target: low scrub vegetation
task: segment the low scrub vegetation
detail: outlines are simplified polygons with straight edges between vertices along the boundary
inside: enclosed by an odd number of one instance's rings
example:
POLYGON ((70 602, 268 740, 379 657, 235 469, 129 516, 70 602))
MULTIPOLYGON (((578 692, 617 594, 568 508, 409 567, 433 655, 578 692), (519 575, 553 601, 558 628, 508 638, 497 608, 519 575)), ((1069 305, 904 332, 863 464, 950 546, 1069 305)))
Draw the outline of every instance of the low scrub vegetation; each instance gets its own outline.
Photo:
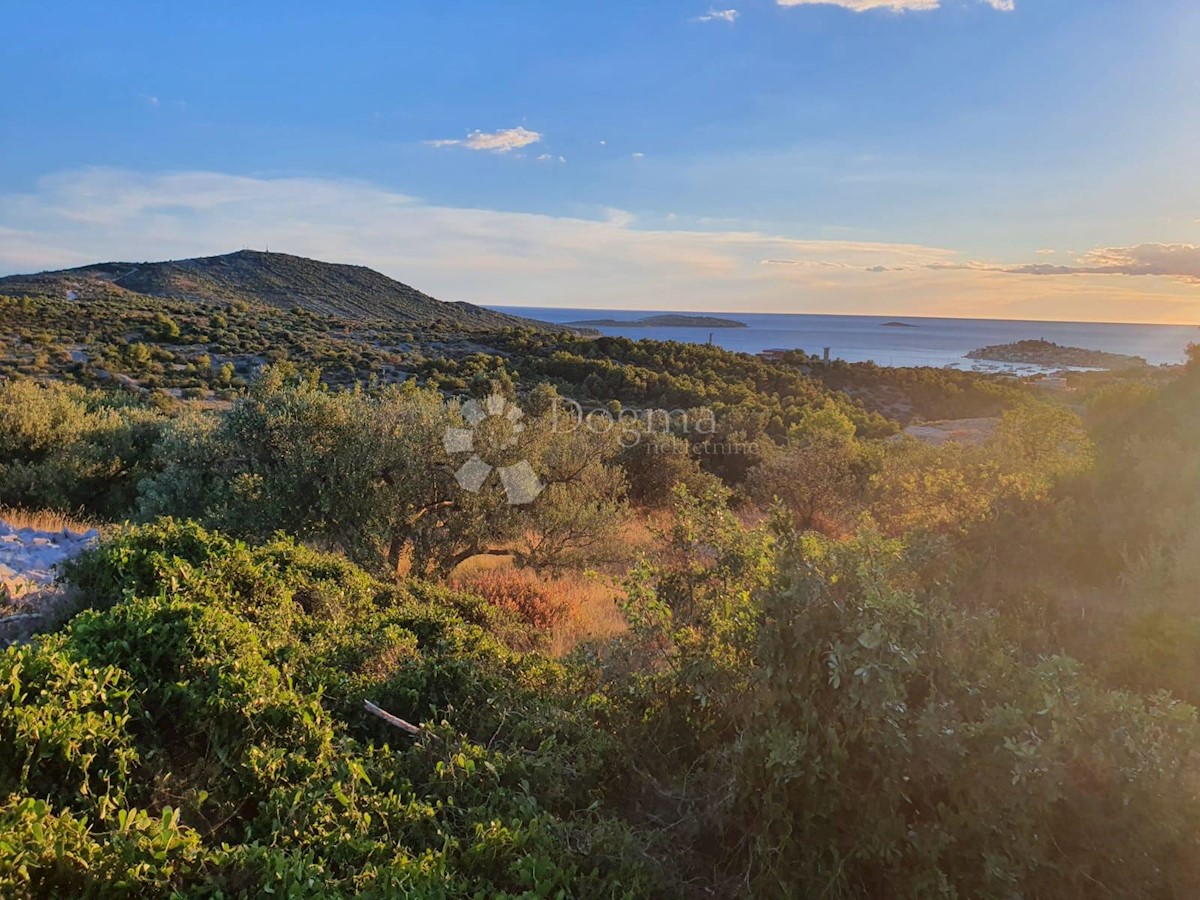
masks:
POLYGON ((685 498, 671 551, 683 563, 645 564, 632 574, 627 605, 633 630, 608 662, 581 657, 559 662, 515 649, 528 622, 480 599, 415 580, 388 587, 340 559, 280 539, 253 549, 192 525, 168 521, 134 530, 78 563, 71 575, 92 604, 62 631, 3 657, 0 759, 3 845, 14 848, 3 872, 8 894, 79 892, 96 878, 145 890, 247 894, 304 892, 462 894, 687 895, 707 884, 768 894, 890 895, 1009 897, 1016 884, 1038 896, 1087 896, 1097 881, 1124 895, 1194 892, 1197 806, 1189 760, 1196 737, 1195 711, 1179 701, 1104 689, 1066 657, 1020 661, 987 616, 957 608, 950 593, 921 586, 910 547, 867 531, 847 541, 742 527, 716 499, 685 498), (364 700, 420 725, 413 737, 364 711, 364 700), (709 564, 689 563, 703 546, 709 564))
POLYGON ((487 603, 425 583, 385 587, 344 561, 281 540, 253 549, 199 528, 170 522, 133 531, 78 564, 73 577, 94 603, 62 632, 0 658, 0 795, 0 889, 5 894, 81 895, 103 883, 135 893, 184 890, 217 895, 417 894, 423 896, 589 893, 654 890, 660 883, 629 826, 596 813, 603 763, 616 755, 609 736, 594 727, 587 672, 507 650, 496 634, 505 631, 487 603), (415 738, 363 710, 364 699, 424 724, 415 738))
POLYGON ((0 384, 0 503, 83 514, 107 523, 105 540, 66 571, 82 609, 61 627, 0 655, 0 895, 563 897, 1179 897, 1200 894, 1200 770, 1196 769, 1200 616, 1193 605, 1200 501, 1200 371, 1194 363, 1173 380, 1109 379, 1063 403, 1011 387, 977 392, 999 423, 978 445, 922 445, 860 402, 824 388, 798 359, 771 365, 709 348, 513 334, 497 338, 513 355, 429 367, 425 382, 340 389, 284 363, 266 368, 223 409, 181 408, 77 386, 13 379, 0 384), (717 434, 600 428, 636 401, 720 407, 717 434), (517 504, 497 476, 462 488, 463 431, 493 442, 498 466, 528 460, 540 489, 517 504), (524 408, 520 429, 485 436, 468 402, 493 394, 524 408), (554 405, 569 388, 597 413, 579 429, 555 428, 554 405), (747 452, 704 455, 718 438, 747 452))

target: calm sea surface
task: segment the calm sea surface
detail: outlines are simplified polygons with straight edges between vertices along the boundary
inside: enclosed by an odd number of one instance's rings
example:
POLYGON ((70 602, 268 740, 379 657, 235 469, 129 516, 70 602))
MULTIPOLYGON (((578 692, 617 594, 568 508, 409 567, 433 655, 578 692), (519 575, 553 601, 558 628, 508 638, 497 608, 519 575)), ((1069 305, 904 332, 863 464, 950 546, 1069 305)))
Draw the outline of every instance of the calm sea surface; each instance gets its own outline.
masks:
MULTIPOLYGON (((731 350, 754 353, 770 349, 799 349, 818 355, 828 346, 831 357, 853 362, 871 361, 884 366, 928 366, 999 370, 1040 371, 1036 366, 1013 366, 965 359, 965 354, 977 348, 1025 339, 1046 339, 1063 345, 1142 356, 1153 365, 1184 362, 1187 344, 1200 341, 1200 328, 1193 326, 1108 324, 910 317, 901 319, 890 317, 804 314, 704 313, 747 323, 749 327, 736 329, 607 327, 598 329, 609 335, 699 343, 711 342, 731 350), (887 326, 888 322, 902 322, 912 327, 887 326)), ((555 323, 606 318, 629 320, 660 313, 645 311, 515 307, 493 307, 500 311, 555 323)))

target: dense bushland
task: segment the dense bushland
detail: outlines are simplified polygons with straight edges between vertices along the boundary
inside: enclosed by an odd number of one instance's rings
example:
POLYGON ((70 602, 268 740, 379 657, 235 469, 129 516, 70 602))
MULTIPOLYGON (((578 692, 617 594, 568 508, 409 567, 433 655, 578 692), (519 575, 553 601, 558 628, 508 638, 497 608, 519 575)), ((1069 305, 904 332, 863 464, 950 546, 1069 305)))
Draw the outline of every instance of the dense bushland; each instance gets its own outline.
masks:
POLYGON ((1022 661, 988 615, 960 607, 951 590, 917 577, 925 563, 903 542, 867 531, 843 541, 738 523, 719 497, 684 496, 667 556, 632 573, 628 604, 632 632, 609 655, 556 662, 505 647, 520 624, 480 600, 417 581, 386 587, 345 562, 280 539, 255 549, 171 520, 134 530, 78 564, 72 576, 93 605, 59 633, 7 653, 0 663, 0 793, 7 795, 0 820, 1 875, 8 894, 131 890, 235 895, 409 892, 421 895, 689 895, 710 890, 766 896, 1093 896, 1097 883, 1118 896, 1186 895, 1197 890, 1194 862, 1200 815, 1191 756, 1197 735, 1194 710, 1164 694, 1146 698, 1103 689, 1066 657, 1022 661), (364 699, 424 726, 415 739, 362 711, 364 699))
POLYGON ((29 380, 0 381, 0 505, 50 508, 66 512, 81 510, 102 517, 121 517, 134 506, 139 480, 154 470, 154 450, 164 419, 157 410, 125 396, 91 391, 58 383, 41 385, 29 380))
POLYGON ((635 639, 661 662, 642 684, 644 727, 636 750, 658 797, 669 798, 670 820, 720 861, 715 877, 752 896, 1050 897, 1191 895, 1200 885, 1195 855, 1200 804, 1192 755, 1197 737, 1196 710, 1162 692, 1148 697, 1103 688, 1069 657, 1018 655, 990 611, 975 610, 948 585, 928 579, 925 549, 866 529, 846 541, 789 532, 747 531, 713 499, 689 502, 675 535, 678 564, 643 569, 632 602, 635 639))
POLYGON ((532 415, 511 424, 494 415, 504 433, 473 432, 471 450, 456 455, 445 448, 445 435, 470 430, 458 403, 448 403, 438 392, 409 385, 370 391, 329 391, 315 381, 278 368, 267 371, 245 398, 220 417, 202 413, 178 418, 165 431, 157 453, 162 472, 142 484, 138 510, 144 518, 173 514, 200 518, 244 537, 269 537, 284 521, 292 534, 324 541, 374 569, 395 571, 406 558, 416 571, 444 573, 470 557, 489 552, 512 554, 524 565, 559 566, 610 551, 624 511, 625 482, 620 470, 609 464, 619 449, 615 433, 597 434, 586 429, 554 430, 545 417, 532 415), (454 478, 471 454, 495 467, 526 461, 537 478, 537 496, 513 498, 495 474, 467 491, 454 478))
POLYGON ((293 360, 319 369, 326 383, 344 385, 359 381, 400 382, 422 367, 427 354, 455 358, 478 353, 480 335, 465 323, 455 323, 452 306, 448 321, 355 320, 294 307, 289 309, 244 299, 198 301, 149 296, 115 288, 82 301, 38 292, 6 297, 0 287, 0 376, 51 377, 92 386, 117 386, 133 394, 155 394, 161 403, 170 398, 228 400, 264 365, 293 360))
POLYGON ((62 631, 0 658, 0 891, 4 896, 197 893, 202 895, 555 896, 560 890, 597 897, 664 890, 631 829, 597 812, 596 802, 619 776, 616 740, 593 723, 603 706, 586 671, 508 651, 500 638, 510 627, 479 600, 419 582, 386 588, 339 558, 314 553, 283 539, 253 550, 192 525, 169 522, 132 532, 79 564, 73 576, 94 605, 62 631), (364 698, 426 726, 415 739, 363 711, 364 698))
POLYGON ((1032 649, 1052 648, 1082 660, 1113 685, 1141 691, 1167 689, 1192 703, 1200 702, 1200 611, 1196 602, 1200 532, 1200 370, 1193 349, 1193 360, 1182 376, 1161 386, 1134 380, 1109 383, 1089 395, 1084 417, 1094 444, 1093 463, 1068 474, 1038 503, 1015 506, 975 529, 964 577, 978 593, 1022 610, 1028 622, 1014 624, 1013 633, 1032 649))
POLYGON ((499 462, 529 458, 547 487, 531 504, 511 505, 495 478, 476 492, 459 490, 445 431, 468 426, 461 401, 417 384, 338 390, 285 364, 269 367, 224 410, 179 409, 78 388, 13 380, 0 385, 0 501, 138 518, 70 571, 83 610, 62 629, 0 655, 0 895, 374 896, 1165 897, 1200 893, 1196 686, 1200 623, 1192 589, 1200 527, 1200 366, 1173 379, 1114 379, 1081 396, 1078 412, 1019 389, 994 392, 995 433, 977 446, 921 444, 800 372, 702 348, 509 335, 540 364, 478 354, 430 379, 461 379, 461 391, 520 398, 523 430, 489 436, 499 462), (653 432, 630 448, 619 430, 552 428, 557 388, 585 382, 612 415, 626 403, 728 404, 722 434, 755 444, 754 452, 711 461, 693 452, 709 436, 653 432), (593 567, 622 582, 619 597, 627 629, 552 660, 545 632, 567 614, 554 578, 593 567), (462 561, 491 554, 519 566, 462 576, 462 561), (366 700, 420 727, 415 736, 368 713, 366 700))

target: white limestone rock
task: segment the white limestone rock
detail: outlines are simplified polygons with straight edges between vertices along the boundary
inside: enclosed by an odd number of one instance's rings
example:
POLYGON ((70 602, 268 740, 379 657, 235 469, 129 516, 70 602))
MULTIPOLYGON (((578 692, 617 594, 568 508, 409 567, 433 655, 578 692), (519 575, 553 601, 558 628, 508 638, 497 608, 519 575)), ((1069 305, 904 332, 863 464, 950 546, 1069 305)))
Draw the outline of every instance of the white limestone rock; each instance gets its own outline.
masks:
POLYGON ((65 529, 54 532, 44 532, 29 528, 17 529, 0 519, 0 600, 19 600, 32 594, 52 588, 56 582, 62 564, 93 545, 100 537, 95 529, 79 533, 65 529))

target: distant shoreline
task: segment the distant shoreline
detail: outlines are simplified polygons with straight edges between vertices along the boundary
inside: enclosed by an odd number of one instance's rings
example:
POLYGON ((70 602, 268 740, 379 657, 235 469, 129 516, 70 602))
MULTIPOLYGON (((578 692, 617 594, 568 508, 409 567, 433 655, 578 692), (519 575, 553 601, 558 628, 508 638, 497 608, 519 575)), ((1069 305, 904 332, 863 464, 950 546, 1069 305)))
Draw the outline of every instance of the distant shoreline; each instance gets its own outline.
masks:
MULTIPOLYGON (((1165 325, 1021 322, 1010 320, 944 317, 904 317, 790 313, 762 314, 741 311, 724 317, 714 314, 702 318, 725 318, 745 323, 741 328, 608 325, 593 326, 606 335, 716 345, 732 351, 756 354, 772 348, 795 349, 821 358, 828 346, 830 358, 853 362, 871 361, 883 367, 945 367, 1032 372, 1040 367, 1027 361, 1004 363, 969 359, 966 355, 973 350, 1023 340, 1044 338, 1064 346, 1142 357, 1152 365, 1174 365, 1186 362, 1186 346, 1200 340, 1200 334, 1194 326, 1165 325), (902 322, 912 327, 887 326, 887 322, 902 322)), ((571 327, 566 323, 602 320, 625 323, 653 316, 680 315, 653 310, 596 309, 585 311, 570 307, 502 307, 499 311, 534 317, 571 327)))
POLYGON ((701 328, 748 328, 747 323, 735 320, 716 317, 674 314, 664 314, 644 317, 639 319, 623 320, 608 318, 579 320, 563 323, 575 327, 603 327, 684 328, 688 327, 701 328))
MULTIPOLYGON (((1158 322, 1132 321, 999 318, 983 316, 919 315, 872 313, 815 312, 795 311, 766 311, 757 310, 723 313, 727 315, 741 315, 753 317, 774 316, 803 319, 845 319, 876 320, 880 326, 890 321, 902 321, 919 328, 921 323, 956 322, 980 322, 1017 325, 1110 326, 1145 328, 1180 328, 1200 330, 1200 322, 1158 322)), ((550 306, 483 303, 484 307, 513 315, 534 316, 538 310, 570 311, 575 314, 626 312, 633 316, 662 315, 676 315, 684 317, 697 317, 701 314, 677 313, 665 313, 648 309, 612 310, 601 308, 574 308, 550 306)), ((640 320, 621 320, 623 325, 640 320)), ((557 324, 569 324, 565 320, 557 324)))

